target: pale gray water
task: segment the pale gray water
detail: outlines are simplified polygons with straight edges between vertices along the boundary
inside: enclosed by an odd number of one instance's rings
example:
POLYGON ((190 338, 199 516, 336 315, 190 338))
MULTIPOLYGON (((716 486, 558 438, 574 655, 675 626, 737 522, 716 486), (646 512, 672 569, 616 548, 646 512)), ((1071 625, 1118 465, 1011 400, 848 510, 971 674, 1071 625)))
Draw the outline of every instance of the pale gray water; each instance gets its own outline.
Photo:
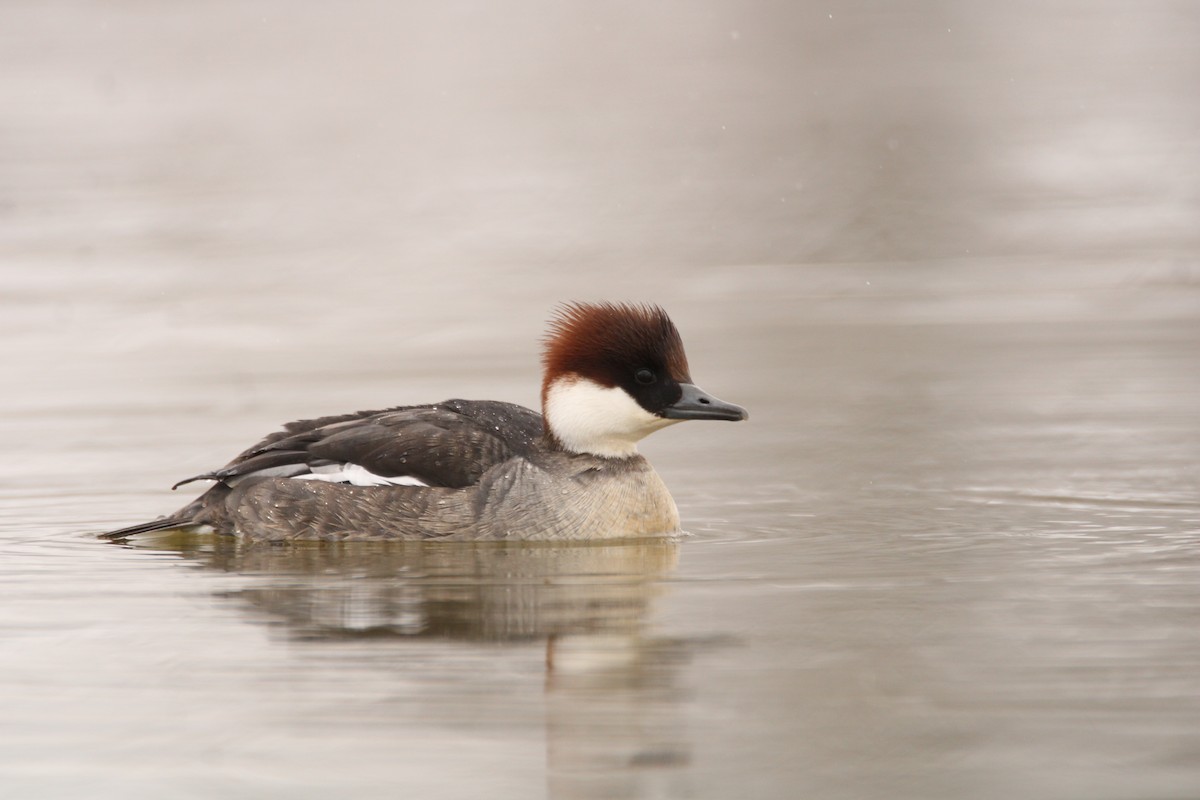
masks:
POLYGON ((1188 798, 1200 795, 1200 111, 1200 7, 1182 3, 834 4, 395 4, 9 2, 0 14, 0 375, 0 794, 5 797, 858 798, 1188 798), (653 436, 643 447, 674 491, 691 536, 676 545, 241 548, 209 537, 162 536, 115 547, 92 534, 172 510, 184 500, 169 484, 218 464, 284 419, 457 396, 537 402, 537 339, 554 303, 575 297, 659 301, 680 323, 698 383, 752 412, 748 424, 690 423, 653 436))

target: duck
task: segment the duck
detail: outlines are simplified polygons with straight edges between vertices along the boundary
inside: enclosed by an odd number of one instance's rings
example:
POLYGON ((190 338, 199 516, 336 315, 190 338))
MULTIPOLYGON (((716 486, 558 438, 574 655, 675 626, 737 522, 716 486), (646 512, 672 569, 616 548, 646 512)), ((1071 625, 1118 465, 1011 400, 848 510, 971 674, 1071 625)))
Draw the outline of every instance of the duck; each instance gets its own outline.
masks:
POLYGON ((456 399, 287 422, 221 468, 181 480, 172 489, 197 481, 213 482, 205 492, 172 515, 100 534, 101 538, 120 541, 142 533, 177 529, 200 530, 256 541, 322 540, 567 541, 655 537, 681 534, 679 511, 663 480, 637 449, 638 442, 655 431, 688 420, 748 420, 747 410, 709 395, 693 382, 679 331, 661 306, 635 303, 573 302, 559 306, 549 323, 542 354, 541 413, 505 401, 456 399))

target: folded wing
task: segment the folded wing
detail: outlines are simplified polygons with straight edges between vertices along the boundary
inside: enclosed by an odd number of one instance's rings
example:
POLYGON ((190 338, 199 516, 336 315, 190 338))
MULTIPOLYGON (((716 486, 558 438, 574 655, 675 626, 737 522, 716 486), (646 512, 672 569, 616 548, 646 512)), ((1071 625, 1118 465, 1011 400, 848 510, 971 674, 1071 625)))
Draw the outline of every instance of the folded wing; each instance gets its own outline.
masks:
POLYGON ((340 479, 342 475, 368 475, 382 483, 418 483, 430 486, 457 488, 474 485, 487 470, 512 458, 530 455, 542 431, 541 415, 521 406, 493 401, 451 400, 437 404, 405 407, 293 422, 244 452, 221 469, 184 480, 175 486, 206 478, 234 485, 245 476, 313 477, 323 479, 340 479))

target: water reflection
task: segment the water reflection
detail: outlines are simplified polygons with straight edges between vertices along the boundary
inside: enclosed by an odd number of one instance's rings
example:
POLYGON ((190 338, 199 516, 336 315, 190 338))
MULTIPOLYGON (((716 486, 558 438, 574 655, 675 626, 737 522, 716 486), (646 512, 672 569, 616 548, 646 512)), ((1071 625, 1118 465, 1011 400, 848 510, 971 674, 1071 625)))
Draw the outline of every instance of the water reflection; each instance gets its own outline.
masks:
POLYGON ((205 569, 238 576, 246 584, 217 593, 236 601, 253 618, 283 623, 290 639, 311 642, 377 639, 383 644, 434 640, 478 642, 519 647, 543 643, 545 668, 544 695, 548 793, 554 798, 601 798, 686 793, 686 768, 692 759, 682 708, 686 698, 679 676, 696 649, 722 642, 656 637, 647 620, 653 601, 665 593, 679 557, 679 542, 668 540, 594 544, 370 542, 262 544, 206 535, 171 532, 122 545, 176 555, 205 569))
POLYGON ((661 582, 678 564, 678 543, 670 540, 608 544, 556 545, 550 544, 379 542, 256 544, 228 538, 177 532, 130 545, 137 548, 171 551, 205 568, 247 576, 247 586, 224 593, 285 623, 294 636, 316 639, 380 636, 434 637, 469 641, 514 642, 569 635, 631 636, 640 633, 650 600, 664 589, 661 582))

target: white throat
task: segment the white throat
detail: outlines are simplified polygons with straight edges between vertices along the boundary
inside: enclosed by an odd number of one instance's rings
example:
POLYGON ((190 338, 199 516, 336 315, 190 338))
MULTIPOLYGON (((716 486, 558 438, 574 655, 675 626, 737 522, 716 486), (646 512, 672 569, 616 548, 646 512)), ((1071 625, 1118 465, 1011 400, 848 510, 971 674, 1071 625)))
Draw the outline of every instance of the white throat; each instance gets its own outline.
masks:
POLYGON ((567 450, 577 453, 587 453, 610 458, 622 458, 637 454, 636 443, 650 433, 682 420, 670 420, 652 414, 640 406, 629 394, 619 387, 605 387, 586 378, 572 375, 553 380, 547 391, 544 411, 549 429, 567 450))

